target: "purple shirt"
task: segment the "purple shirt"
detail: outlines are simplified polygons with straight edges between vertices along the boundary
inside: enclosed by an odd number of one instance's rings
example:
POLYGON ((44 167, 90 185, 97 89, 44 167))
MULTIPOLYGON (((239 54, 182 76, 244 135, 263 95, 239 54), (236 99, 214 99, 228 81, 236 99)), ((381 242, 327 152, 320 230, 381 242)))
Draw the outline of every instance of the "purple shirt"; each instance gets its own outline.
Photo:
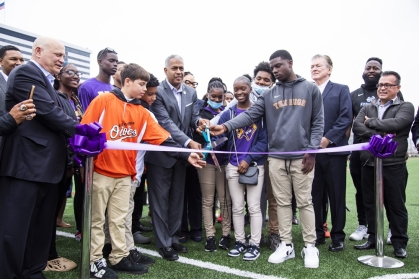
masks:
POLYGON ((100 94, 107 91, 111 91, 113 88, 111 84, 101 82, 95 78, 90 78, 81 84, 78 90, 78 95, 80 100, 82 104, 83 110, 86 111, 87 107, 88 107, 92 100, 100 94))
MULTIPOLYGON (((248 126, 242 128, 236 129, 235 138, 236 148, 237 152, 247 152, 250 150, 255 133, 257 129, 258 128, 256 124, 250 124, 252 125, 248 126)), ((232 153, 232 154, 230 158, 230 163, 235 166, 238 166, 238 162, 239 163, 245 158, 246 154, 238 154, 232 153)), ((246 110, 238 109, 236 106, 236 117, 240 114, 246 110)))

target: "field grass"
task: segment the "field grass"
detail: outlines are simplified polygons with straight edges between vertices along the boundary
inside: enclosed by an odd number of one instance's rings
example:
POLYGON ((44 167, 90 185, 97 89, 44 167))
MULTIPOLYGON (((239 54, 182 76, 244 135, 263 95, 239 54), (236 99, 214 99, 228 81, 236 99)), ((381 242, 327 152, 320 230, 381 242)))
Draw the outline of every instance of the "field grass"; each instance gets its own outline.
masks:
MULTIPOLYGON (((260 256, 255 262, 246 262, 239 258, 228 257, 226 251, 219 249, 214 253, 204 252, 204 241, 200 243, 190 241, 186 243, 190 253, 180 255, 193 259, 260 274, 288 278, 337 278, 341 279, 358 278, 366 278, 392 274, 419 273, 419 182, 419 158, 412 158, 408 160, 409 180, 407 188, 407 205, 409 216, 409 225, 408 234, 410 238, 407 248, 408 258, 403 260, 404 267, 397 269, 382 269, 371 267, 358 263, 357 258, 361 256, 374 254, 375 250, 361 251, 355 250, 352 245, 362 243, 349 241, 349 235, 357 228, 356 209, 354 196, 355 192, 349 172, 347 172, 347 206, 351 211, 347 213, 345 250, 343 252, 333 253, 326 250, 331 240, 327 240, 327 244, 319 246, 320 254, 320 268, 312 270, 304 268, 300 252, 303 247, 301 232, 301 225, 293 226, 293 241, 295 246, 296 258, 277 265, 266 262, 271 252, 267 247, 262 247, 260 256)), ((146 278, 180 278, 184 279, 193 278, 244 278, 234 275, 182 263, 165 261, 159 257, 155 257, 156 263, 150 268, 148 273, 143 275, 129 275, 120 273, 119 278, 124 279, 141 277, 146 278)), ((71 238, 57 236, 57 247, 59 255, 73 260, 80 265, 80 254, 81 244, 71 238)), ((65 273, 45 272, 46 277, 52 279, 61 279, 80 278, 80 268, 65 273)), ((64 220, 71 224, 73 228, 59 230, 74 234, 75 226, 73 215, 72 199, 68 199, 64 220)), ((385 255, 393 257, 393 247, 385 244, 385 255)), ((141 247, 156 251, 153 240, 151 244, 141 247)), ((220 237, 221 227, 217 222, 217 241, 220 237)), ((145 225, 149 226, 150 219, 146 217, 141 220, 145 225)), ((153 233, 145 233, 146 236, 153 238, 153 233)), ((145 216, 149 208, 145 207, 144 214, 145 216)), ((386 229, 388 224, 384 223, 386 229)), ((417 274, 415 278, 419 278, 417 274)))

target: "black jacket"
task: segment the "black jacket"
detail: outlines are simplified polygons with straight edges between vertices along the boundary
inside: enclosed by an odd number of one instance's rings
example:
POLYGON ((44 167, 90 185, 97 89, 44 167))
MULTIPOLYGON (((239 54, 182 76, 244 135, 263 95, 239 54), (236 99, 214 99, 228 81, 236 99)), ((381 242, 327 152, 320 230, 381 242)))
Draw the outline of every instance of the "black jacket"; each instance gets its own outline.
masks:
MULTIPOLYGON (((383 159, 383 165, 386 166, 405 163, 405 157, 408 146, 407 140, 409 136, 410 130, 414 117, 414 106, 409 102, 404 102, 396 98, 393 104, 390 105, 384 113, 382 119, 378 119, 378 102, 374 101, 370 104, 364 106, 354 121, 353 130, 355 135, 361 137, 363 142, 369 142, 371 136, 377 134, 383 136, 385 133, 390 134, 396 134, 394 140, 398 142, 398 146, 393 156, 383 159), (369 118, 364 125, 365 115, 369 118)), ((361 151, 361 160, 365 165, 374 166, 374 156, 368 151, 361 151)))
POLYGON ((0 175, 12 177, 19 179, 47 183, 58 183, 62 178, 66 169, 67 139, 75 133, 75 128, 78 123, 64 113, 58 102, 58 95, 42 71, 32 61, 26 64, 18 67, 12 71, 8 79, 6 99, 6 110, 10 110, 13 106, 22 101, 28 99, 28 94, 32 85, 35 85, 33 100, 36 107, 36 117, 30 121, 25 121, 17 127, 14 132, 3 137, 3 143, 4 147, 0 164, 0 175))

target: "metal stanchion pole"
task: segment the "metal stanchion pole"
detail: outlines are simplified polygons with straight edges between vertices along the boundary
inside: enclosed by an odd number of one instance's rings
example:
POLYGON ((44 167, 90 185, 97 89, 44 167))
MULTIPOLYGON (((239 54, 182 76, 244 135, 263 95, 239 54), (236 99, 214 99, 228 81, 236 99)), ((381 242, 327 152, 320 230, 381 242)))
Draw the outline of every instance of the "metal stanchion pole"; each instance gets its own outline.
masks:
POLYGON ((90 278, 90 251, 91 229, 91 195, 93 183, 93 157, 86 158, 85 171, 85 191, 83 213, 83 221, 82 244, 81 271, 80 278, 85 279, 90 278))
POLYGON ((384 215, 383 213, 384 209, 383 202, 384 200, 383 191, 382 158, 375 158, 375 194, 376 226, 376 255, 374 256, 370 255, 366 256, 362 256, 358 258, 358 261, 364 264, 371 266, 382 268, 398 268, 404 266, 403 262, 393 258, 384 256, 384 215))

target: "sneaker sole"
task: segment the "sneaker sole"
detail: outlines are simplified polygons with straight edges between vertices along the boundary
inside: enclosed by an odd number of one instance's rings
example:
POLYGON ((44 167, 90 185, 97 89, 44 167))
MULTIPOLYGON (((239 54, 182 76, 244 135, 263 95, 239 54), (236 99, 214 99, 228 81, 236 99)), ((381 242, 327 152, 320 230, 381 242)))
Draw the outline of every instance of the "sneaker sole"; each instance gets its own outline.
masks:
POLYGON ((306 265, 305 263, 305 268, 310 268, 315 269, 319 267, 319 263, 316 264, 318 265, 306 265))
MULTIPOLYGON (((243 253, 236 254, 234 254, 228 253, 228 256, 235 257, 237 257, 241 255, 243 253)), ((243 251, 244 254, 245 251, 243 251)))
POLYGON ((278 264, 286 261, 287 260, 295 258, 295 252, 294 250, 291 254, 284 258, 279 259, 279 261, 277 260, 272 260, 270 257, 268 260, 269 263, 278 264))
POLYGON ((243 260, 248 261, 253 261, 257 259, 260 255, 259 253, 256 257, 249 258, 243 257, 243 260))

